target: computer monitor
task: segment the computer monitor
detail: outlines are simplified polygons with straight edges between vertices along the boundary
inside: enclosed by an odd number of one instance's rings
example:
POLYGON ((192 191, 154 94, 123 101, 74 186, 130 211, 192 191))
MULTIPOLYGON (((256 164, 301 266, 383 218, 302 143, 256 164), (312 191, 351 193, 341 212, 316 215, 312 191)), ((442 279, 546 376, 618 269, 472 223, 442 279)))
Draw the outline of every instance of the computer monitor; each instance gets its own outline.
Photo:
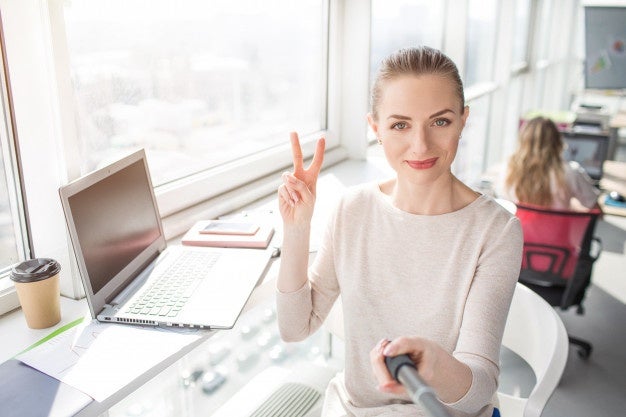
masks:
POLYGON ((563 132, 563 137, 566 144, 563 157, 569 161, 575 161, 579 163, 592 179, 599 181, 602 176, 602 170, 603 164, 607 157, 608 151, 608 136, 575 132, 563 132))
POLYGON ((585 14, 585 59, 584 84, 586 89, 626 89, 626 55, 624 43, 626 39, 626 7, 595 7, 587 6, 584 8, 585 14))

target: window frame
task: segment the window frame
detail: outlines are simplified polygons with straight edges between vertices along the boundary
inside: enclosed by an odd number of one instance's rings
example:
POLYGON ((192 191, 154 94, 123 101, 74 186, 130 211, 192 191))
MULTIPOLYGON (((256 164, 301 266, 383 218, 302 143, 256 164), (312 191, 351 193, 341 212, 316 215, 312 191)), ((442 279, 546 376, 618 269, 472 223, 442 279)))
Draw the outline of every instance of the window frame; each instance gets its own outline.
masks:
MULTIPOLYGON (((4 161, 9 199, 14 225, 14 229, 19 261, 29 257, 31 245, 29 236, 26 209, 24 202, 23 183, 21 179, 19 161, 17 154, 18 149, 17 142, 17 133, 15 127, 13 106, 11 92, 10 78, 8 70, 2 14, 0 12, 0 98, 2 102, 2 114, 4 125, 2 136, 3 140, 1 144, 4 161)), ((0 314, 13 310, 19 306, 19 302, 15 288, 9 277, 12 265, 0 266, 0 314)))
MULTIPOLYGON (((276 173, 276 166, 288 167, 291 162, 290 149, 287 136, 284 145, 270 148, 253 155, 247 156, 166 184, 155 187, 155 192, 162 217, 164 218, 217 197, 237 187, 243 187, 250 182, 261 177, 276 173)), ((66 152, 68 179, 72 180, 80 177, 79 155, 71 150, 79 149, 79 139, 74 119, 76 112, 70 75, 70 65, 64 21, 62 0, 51 0, 49 4, 50 24, 52 35, 51 39, 59 89, 59 107, 63 113, 61 119, 66 152)), ((322 125, 326 125, 326 129, 301 138, 304 156, 309 156, 313 154, 315 138, 325 135, 328 149, 339 146, 337 135, 330 134, 327 123, 328 97, 325 102, 319 104, 324 107, 322 125)), ((322 43, 327 47, 329 26, 328 9, 328 0, 324 0, 325 17, 322 43)), ((328 69, 328 53, 325 53, 326 60, 319 65, 328 69)), ((323 84, 328 84, 328 71, 324 71, 323 84)))
MULTIPOLYGON (((20 148, 24 182, 30 210, 29 219, 32 228, 33 254, 56 258, 64 267, 61 272, 61 294, 76 299, 84 296, 58 195, 58 188, 80 175, 72 98, 71 84, 62 15, 63 0, 51 0, 47 2, 15 2, 0 0, 7 26, 7 53, 11 60, 9 68, 15 97, 16 125, 21 137, 20 148), (23 27, 31 29, 25 35, 23 27)), ((366 117, 368 101, 369 24, 370 14, 369 2, 357 0, 325 0, 324 5, 327 18, 326 107, 326 130, 301 138, 305 160, 312 157, 316 139, 324 134, 327 144, 324 166, 328 167, 348 157, 360 158, 366 155, 366 117), (357 38, 362 46, 355 48, 357 38)), ((276 192, 281 172, 291 169, 291 152, 289 142, 287 137, 284 144, 235 163, 227 164, 204 173, 155 189, 166 235, 174 241, 198 218, 213 218, 240 209, 246 205, 276 192), (257 178, 237 174, 244 163, 247 171, 256 172, 257 178)))

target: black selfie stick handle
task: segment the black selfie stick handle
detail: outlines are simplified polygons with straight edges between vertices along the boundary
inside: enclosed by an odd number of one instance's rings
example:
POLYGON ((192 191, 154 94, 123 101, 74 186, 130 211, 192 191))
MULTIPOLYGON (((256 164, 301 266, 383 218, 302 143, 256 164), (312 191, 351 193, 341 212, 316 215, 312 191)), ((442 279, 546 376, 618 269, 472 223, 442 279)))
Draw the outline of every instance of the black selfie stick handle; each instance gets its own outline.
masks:
POLYGON ((424 410, 432 417, 451 417, 448 412, 437 398, 432 388, 425 383, 421 378, 418 373, 415 365, 408 355, 404 354, 393 357, 385 357, 385 363, 392 377, 397 380, 405 387, 414 403, 421 405, 424 410))

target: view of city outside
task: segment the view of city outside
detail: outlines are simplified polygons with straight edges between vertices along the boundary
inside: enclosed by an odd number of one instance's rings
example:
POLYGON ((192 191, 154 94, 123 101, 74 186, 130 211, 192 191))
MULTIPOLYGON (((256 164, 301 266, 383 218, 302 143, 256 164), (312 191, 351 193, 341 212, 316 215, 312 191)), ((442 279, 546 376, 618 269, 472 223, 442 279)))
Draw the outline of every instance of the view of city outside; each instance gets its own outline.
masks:
POLYGON ((190 0, 183 3, 173 0, 118 0, 103 2, 72 0, 64 3, 64 18, 70 61, 83 174, 141 147, 146 149, 155 186, 163 184, 288 142, 288 131, 297 130, 302 136, 325 128, 326 96, 326 18, 323 0, 290 1, 286 0, 259 1, 247 0, 190 0))

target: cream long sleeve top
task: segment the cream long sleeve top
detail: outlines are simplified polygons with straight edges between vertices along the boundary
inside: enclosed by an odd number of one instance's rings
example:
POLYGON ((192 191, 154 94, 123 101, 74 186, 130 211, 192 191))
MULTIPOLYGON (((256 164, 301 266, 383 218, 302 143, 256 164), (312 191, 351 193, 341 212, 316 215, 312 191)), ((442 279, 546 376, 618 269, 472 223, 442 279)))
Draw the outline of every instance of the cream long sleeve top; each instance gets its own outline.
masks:
POLYGON ((472 372, 472 383, 467 393, 456 402, 447 405, 455 416, 490 416, 496 401, 500 346, 508 311, 519 273, 522 249, 522 234, 519 221, 489 197, 481 196, 461 210, 441 215, 415 215, 397 209, 374 182, 351 189, 341 200, 329 223, 321 246, 309 271, 309 281, 299 290, 289 293, 277 292, 278 323, 284 340, 301 340, 319 329, 336 299, 341 293, 345 331, 345 370, 330 382, 326 395, 323 416, 424 416, 424 412, 407 397, 379 392, 370 364, 369 352, 380 339, 404 336, 419 336, 436 341, 457 359, 469 366, 472 372))

